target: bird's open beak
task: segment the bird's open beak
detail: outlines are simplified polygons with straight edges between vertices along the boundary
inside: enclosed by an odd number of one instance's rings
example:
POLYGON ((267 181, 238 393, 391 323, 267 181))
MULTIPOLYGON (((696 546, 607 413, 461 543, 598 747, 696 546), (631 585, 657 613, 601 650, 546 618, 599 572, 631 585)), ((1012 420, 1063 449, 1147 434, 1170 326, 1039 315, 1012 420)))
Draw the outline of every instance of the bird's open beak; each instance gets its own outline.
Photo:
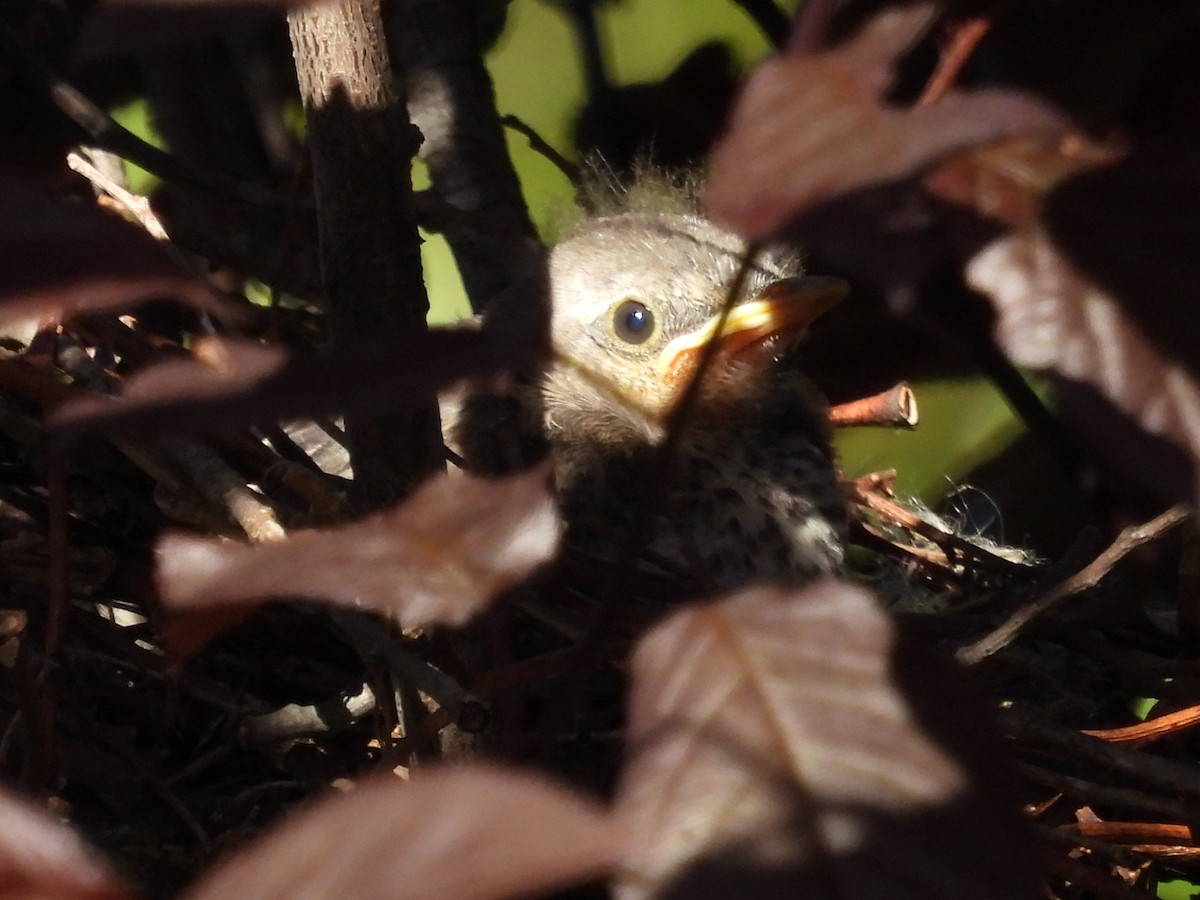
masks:
POLYGON ((814 321, 834 306, 849 293, 849 284, 839 279, 821 276, 799 276, 771 282, 755 299, 735 305, 720 328, 720 316, 711 319, 698 329, 673 339, 660 354, 656 365, 661 376, 673 378, 692 365, 702 348, 710 341, 719 341, 721 352, 732 355, 777 335, 798 336, 814 321))

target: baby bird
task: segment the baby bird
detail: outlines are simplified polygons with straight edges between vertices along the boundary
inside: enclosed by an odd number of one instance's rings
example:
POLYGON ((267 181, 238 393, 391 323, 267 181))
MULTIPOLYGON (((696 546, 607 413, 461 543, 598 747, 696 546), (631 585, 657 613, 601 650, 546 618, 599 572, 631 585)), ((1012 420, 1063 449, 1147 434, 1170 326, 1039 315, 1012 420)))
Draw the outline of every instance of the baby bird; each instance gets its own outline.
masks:
MULTIPOLYGON (((722 326, 719 316, 741 263, 745 243, 693 212, 643 210, 592 217, 550 253, 552 359, 538 382, 517 387, 507 396, 485 394, 443 401, 443 423, 450 442, 476 470, 497 474, 531 463, 548 442, 556 462, 556 481, 572 541, 612 560, 645 492, 653 491, 654 515, 639 525, 648 550, 714 588, 728 589, 756 582, 798 583, 841 570, 847 523, 830 442, 825 402, 788 360, 788 352, 811 322, 845 296, 846 284, 831 278, 802 276, 795 260, 767 252, 752 262, 735 305, 722 326), (714 363, 705 371, 697 400, 662 483, 651 484, 670 415, 692 377, 707 342, 718 342, 714 363)), ((323 441, 311 423, 293 434, 328 473, 349 474, 343 447, 323 441)))
POLYGON ((844 296, 848 288, 836 279, 801 276, 795 261, 766 253, 752 263, 741 292, 722 327, 718 318, 739 266, 745 243, 697 215, 670 212, 628 212, 592 219, 552 251, 550 265, 554 359, 541 384, 544 431, 556 455, 556 475, 566 517, 574 534, 584 541, 627 528, 641 493, 653 489, 660 499, 646 537, 652 551, 695 573, 714 587, 729 588, 755 582, 798 583, 841 570, 846 523, 823 400, 800 373, 786 364, 786 353, 811 322, 844 296), (694 373, 704 345, 712 339, 719 344, 663 484, 648 484, 670 414, 694 373))

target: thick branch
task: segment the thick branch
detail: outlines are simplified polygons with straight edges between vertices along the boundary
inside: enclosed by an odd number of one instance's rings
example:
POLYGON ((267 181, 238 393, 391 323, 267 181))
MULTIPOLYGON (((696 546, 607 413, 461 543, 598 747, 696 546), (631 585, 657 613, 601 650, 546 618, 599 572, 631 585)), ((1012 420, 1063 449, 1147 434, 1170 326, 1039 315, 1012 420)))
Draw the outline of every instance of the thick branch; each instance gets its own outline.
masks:
MULTIPOLYGON (((484 65, 477 17, 480 5, 453 0, 401 0, 389 22, 393 49, 404 71, 410 115, 425 137, 419 154, 428 167, 433 194, 443 202, 438 227, 451 246, 473 310, 488 312, 488 326, 506 331, 545 331, 549 322, 545 251, 531 222, 508 151, 490 77, 484 65)), ((469 467, 496 473, 531 461, 529 448, 540 446, 540 414, 533 410, 519 411, 508 401, 487 395, 466 400, 452 429, 469 467), (513 414, 494 415, 497 409, 513 410, 513 414)))
POLYGON ((397 4, 388 26, 405 79, 409 113, 424 137, 419 157, 428 165, 433 191, 451 206, 499 226, 489 234, 449 223, 443 231, 453 250, 472 308, 481 312, 492 298, 525 279, 539 264, 540 246, 508 153, 489 74, 484 66, 476 18, 476 5, 455 0, 408 0, 397 4))
MULTIPOLYGON (((378 0, 338 0, 290 13, 289 23, 301 95, 305 104, 318 210, 323 284, 331 307, 335 342, 350 343, 367 335, 377 336, 425 329, 428 304, 423 281, 415 217, 412 209, 411 160, 417 149, 417 133, 408 121, 402 99, 394 95, 378 0)), ((432 398, 409 415, 370 421, 347 419, 347 431, 355 477, 351 498, 360 511, 395 501, 443 463, 436 401, 432 398)))

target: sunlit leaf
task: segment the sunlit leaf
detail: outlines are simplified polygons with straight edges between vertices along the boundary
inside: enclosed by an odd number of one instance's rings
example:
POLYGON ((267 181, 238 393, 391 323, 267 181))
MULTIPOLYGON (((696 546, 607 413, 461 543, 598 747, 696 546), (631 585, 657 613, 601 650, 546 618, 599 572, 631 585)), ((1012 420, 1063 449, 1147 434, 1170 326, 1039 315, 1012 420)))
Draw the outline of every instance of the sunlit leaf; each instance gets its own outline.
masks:
POLYGON ((923 185, 936 196, 970 207, 983 216, 1018 226, 1029 224, 1037 218, 1046 194, 1067 179, 1089 169, 1113 162, 1123 154, 1121 147, 1092 141, 1080 133, 1023 135, 971 148, 940 163, 923 178, 923 185))
POLYGON ((1057 132, 1066 126, 1062 116, 1034 97, 998 89, 950 93, 931 105, 906 110, 883 105, 881 97, 889 82, 891 62, 928 24, 934 11, 929 4, 884 12, 869 23, 858 36, 832 51, 803 58, 777 57, 762 64, 751 76, 735 110, 729 131, 714 150, 707 201, 710 212, 725 224, 750 237, 764 237, 778 230, 806 209, 850 191, 894 181, 915 172, 958 149, 1017 133, 1057 132))
POLYGON ((431 481, 402 506, 363 521, 328 530, 297 532, 282 541, 251 545, 178 534, 165 536, 158 545, 158 583, 165 605, 175 609, 235 604, 281 596, 304 597, 393 615, 406 628, 434 623, 461 624, 477 612, 487 601, 549 560, 556 551, 561 527, 544 467, 509 478, 495 481, 460 475, 443 475, 431 481))
POLYGON ((1045 199, 1042 219, 1047 232, 1064 258, 1112 297, 1153 344, 1200 376, 1200 321, 1195 314, 1195 285, 1200 279, 1200 262, 1195 251, 1200 242, 1200 221, 1194 213, 1200 203, 1200 154, 1190 147, 1136 145, 1126 157, 1113 164, 1085 172, 1057 186, 1045 199))
POLYGON ((131 896, 130 892, 120 885, 107 866, 87 847, 71 829, 24 801, 4 791, 0 791, 0 898, 7 900, 42 898, 60 898, 64 900, 112 900, 131 896))
MULTIPOLYGON (((1016 364, 1034 369, 1050 370, 1067 379, 1089 385, 1148 432, 1165 438, 1186 449, 1194 462, 1200 454, 1200 390, 1188 369, 1161 353, 1123 311, 1113 297, 1095 285, 1066 260, 1042 230, 1036 227, 1004 237, 985 248, 968 265, 966 275, 970 285, 989 295, 998 314, 997 339, 1016 364)), ((1112 426, 1091 430, 1098 441, 1112 445, 1123 442, 1128 436, 1112 426)), ((1127 461, 1131 469, 1145 464, 1145 456, 1127 461)))
POLYGON ((497 769, 465 768, 422 772, 410 783, 386 775, 361 782, 351 794, 320 802, 212 873, 186 897, 195 900, 325 898, 487 900, 532 895, 604 875, 618 856, 622 836, 617 824, 591 803, 565 789, 529 775, 497 769))
POLYGON ((996 764, 996 737, 979 725, 977 711, 941 666, 898 644, 889 620, 865 590, 828 580, 799 591, 763 588, 747 591, 713 605, 680 612, 650 634, 636 650, 630 717, 630 761, 618 795, 618 808, 633 821, 634 839, 618 895, 625 900, 660 897, 1008 898, 1033 897, 1033 872, 1003 765, 996 764))

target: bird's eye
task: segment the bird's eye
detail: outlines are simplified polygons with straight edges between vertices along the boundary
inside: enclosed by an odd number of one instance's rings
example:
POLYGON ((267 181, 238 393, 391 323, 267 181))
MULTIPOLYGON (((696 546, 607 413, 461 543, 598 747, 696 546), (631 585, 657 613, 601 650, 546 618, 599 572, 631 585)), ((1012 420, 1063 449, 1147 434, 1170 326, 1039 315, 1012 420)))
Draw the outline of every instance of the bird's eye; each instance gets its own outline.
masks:
POLYGON ((618 338, 628 343, 638 345, 646 342, 655 333, 655 321, 653 313, 644 303, 634 300, 625 300, 614 307, 612 322, 613 329, 618 338))

